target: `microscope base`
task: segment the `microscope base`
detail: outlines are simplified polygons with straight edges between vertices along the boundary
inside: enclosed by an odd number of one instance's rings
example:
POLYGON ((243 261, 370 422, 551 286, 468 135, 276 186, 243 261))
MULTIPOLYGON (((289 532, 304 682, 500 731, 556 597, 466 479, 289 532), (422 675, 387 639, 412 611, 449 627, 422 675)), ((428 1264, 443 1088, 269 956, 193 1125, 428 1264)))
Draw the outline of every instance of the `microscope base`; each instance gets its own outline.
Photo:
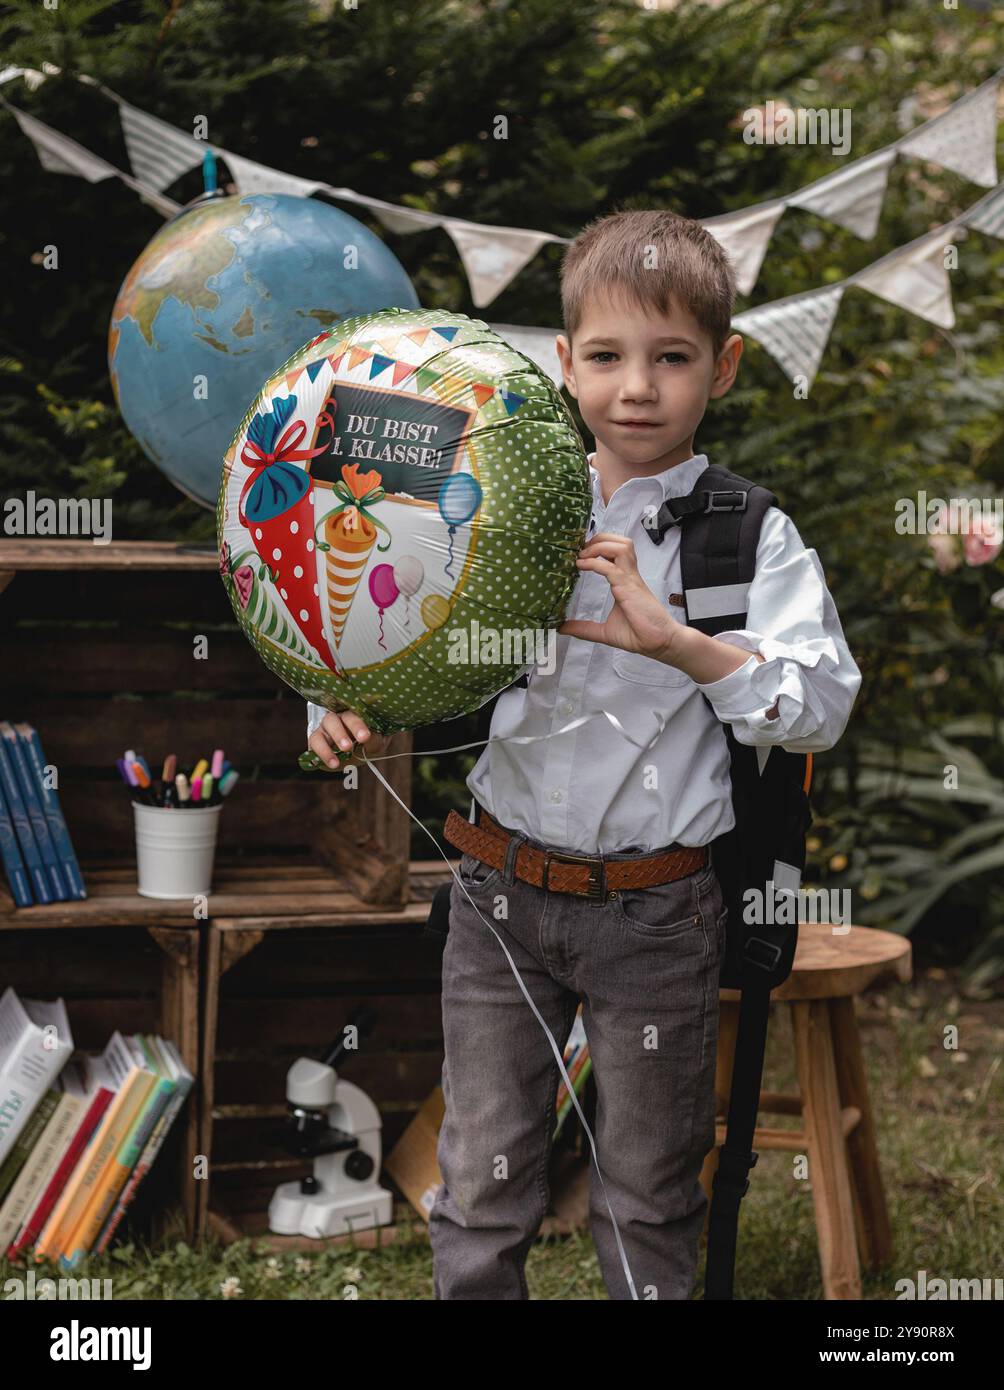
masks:
POLYGON ((278 1186, 268 1210, 269 1229, 274 1233, 288 1235, 301 1235, 318 1238, 346 1234, 389 1224, 392 1219, 392 1193, 376 1184, 365 1184, 350 1193, 341 1196, 323 1192, 312 1195, 303 1195, 298 1180, 278 1186))

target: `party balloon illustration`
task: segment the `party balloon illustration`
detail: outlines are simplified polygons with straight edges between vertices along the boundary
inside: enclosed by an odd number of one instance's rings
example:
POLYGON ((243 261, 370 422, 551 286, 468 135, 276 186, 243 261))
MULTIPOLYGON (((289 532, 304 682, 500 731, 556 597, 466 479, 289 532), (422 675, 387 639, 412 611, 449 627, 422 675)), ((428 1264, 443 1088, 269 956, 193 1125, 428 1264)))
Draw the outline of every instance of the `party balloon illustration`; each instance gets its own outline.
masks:
POLYGON ((481 502, 482 492, 477 480, 468 474, 460 473, 452 475, 444 481, 438 499, 440 511, 449 528, 449 557, 444 571, 452 577, 450 566, 453 561, 453 540, 457 527, 471 519, 475 514, 481 502))
POLYGON ((370 596, 379 611, 380 619, 379 644, 386 649, 383 630, 383 618, 385 610, 394 604, 401 593, 395 580, 393 566, 385 563, 377 566, 370 572, 369 583, 370 596))
POLYGON ((544 372, 480 320, 437 310, 391 308, 342 320, 275 367, 237 428, 224 460, 216 510, 222 574, 237 622, 267 667, 308 701, 329 709, 353 708, 380 734, 453 718, 479 708, 533 661, 540 634, 559 625, 579 577, 576 561, 589 519, 593 499, 585 450, 562 397, 544 372), (507 663, 456 662, 457 634, 497 628, 507 663), (409 621, 412 598, 422 621, 409 621), (518 650, 527 633, 535 650, 518 650))
POLYGON ((394 568, 394 577, 399 589, 405 596, 406 601, 404 625, 410 629, 410 600, 420 589, 424 580, 424 567, 417 557, 406 555, 399 560, 394 568))

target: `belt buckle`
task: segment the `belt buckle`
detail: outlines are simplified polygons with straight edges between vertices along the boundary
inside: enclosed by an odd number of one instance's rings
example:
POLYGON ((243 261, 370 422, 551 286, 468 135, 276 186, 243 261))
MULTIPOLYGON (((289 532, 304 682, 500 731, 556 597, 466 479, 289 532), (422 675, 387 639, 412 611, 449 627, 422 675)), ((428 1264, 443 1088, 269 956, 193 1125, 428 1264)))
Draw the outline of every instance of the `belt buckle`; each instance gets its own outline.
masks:
POLYGON ((581 863, 590 865, 589 886, 585 894, 575 894, 599 901, 604 899, 606 895, 605 863, 602 857, 567 854, 544 850, 543 882, 542 887, 547 891, 549 887, 549 868, 552 860, 564 863, 581 863), (598 872, 593 866, 598 866, 598 872))

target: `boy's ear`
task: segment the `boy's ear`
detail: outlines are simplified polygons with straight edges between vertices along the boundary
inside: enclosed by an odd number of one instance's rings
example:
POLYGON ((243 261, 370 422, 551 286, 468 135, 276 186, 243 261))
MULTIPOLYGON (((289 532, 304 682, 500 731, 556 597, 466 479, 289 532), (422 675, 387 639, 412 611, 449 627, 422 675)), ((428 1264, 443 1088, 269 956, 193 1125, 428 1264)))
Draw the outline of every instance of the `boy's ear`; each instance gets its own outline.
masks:
POLYGON ((577 392, 572 361, 571 347, 567 338, 563 333, 556 336, 556 350, 562 370, 565 384, 571 395, 577 399, 577 392))
POLYGON ((733 333, 728 337, 716 362, 713 380, 709 398, 719 398, 727 393, 735 380, 745 341, 739 333, 733 333))

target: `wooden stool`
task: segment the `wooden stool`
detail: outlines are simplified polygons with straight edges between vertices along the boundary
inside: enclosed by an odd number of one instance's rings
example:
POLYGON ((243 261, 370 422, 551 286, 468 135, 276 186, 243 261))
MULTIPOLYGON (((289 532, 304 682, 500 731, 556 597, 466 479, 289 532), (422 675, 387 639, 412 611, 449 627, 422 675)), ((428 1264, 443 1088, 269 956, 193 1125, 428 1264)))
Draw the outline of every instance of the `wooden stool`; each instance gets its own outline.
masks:
MULTIPOLYGON (((791 975, 770 997, 790 1006, 799 1089, 798 1095, 761 1090, 760 1110, 776 1114, 801 1114, 801 1129, 756 1128, 753 1146, 756 1151, 776 1149, 807 1153, 818 1237, 824 1299, 853 1300, 861 1298, 860 1259, 871 1269, 886 1263, 892 1254, 891 1232, 878 1161, 874 1128, 853 997, 886 973, 903 982, 912 978, 910 941, 890 932, 852 926, 849 930, 824 924, 800 923, 798 946, 791 975)), ((710 1201, 720 1146, 724 1141, 739 1015, 739 991, 722 989, 716 1078, 717 1116, 715 1146, 707 1156, 700 1180, 710 1201)))

